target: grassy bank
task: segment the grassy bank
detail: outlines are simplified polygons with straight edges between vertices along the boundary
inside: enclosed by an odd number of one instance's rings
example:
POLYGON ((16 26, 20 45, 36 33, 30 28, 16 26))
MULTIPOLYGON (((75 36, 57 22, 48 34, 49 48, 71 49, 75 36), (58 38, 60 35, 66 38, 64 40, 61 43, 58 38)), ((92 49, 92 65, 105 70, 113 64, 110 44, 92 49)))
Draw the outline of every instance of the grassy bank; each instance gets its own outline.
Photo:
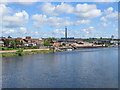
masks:
POLYGON ((20 51, 9 53, 2 53, 2 55, 0 57, 5 57, 18 56, 28 55, 37 54, 48 53, 52 53, 54 51, 50 50, 46 50, 34 51, 29 51, 23 52, 23 50, 18 50, 20 51))
POLYGON ((0 47, 0 50, 5 50, 3 51, 9 50, 13 50, 26 49, 37 49, 37 47, 33 46, 35 47, 23 47, 19 48, 21 47, 17 48, 10 48, 4 47, 0 47))

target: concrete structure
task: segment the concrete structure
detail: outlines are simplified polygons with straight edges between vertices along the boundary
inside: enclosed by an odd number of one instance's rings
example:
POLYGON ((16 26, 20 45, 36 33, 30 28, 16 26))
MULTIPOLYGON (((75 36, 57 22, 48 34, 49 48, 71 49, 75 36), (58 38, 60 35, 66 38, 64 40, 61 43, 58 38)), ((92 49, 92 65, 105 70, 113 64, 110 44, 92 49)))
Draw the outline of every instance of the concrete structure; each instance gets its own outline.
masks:
POLYGON ((67 25, 65 28, 65 40, 67 43, 67 25))
POLYGON ((114 35, 112 35, 111 37, 112 41, 114 39, 114 35))

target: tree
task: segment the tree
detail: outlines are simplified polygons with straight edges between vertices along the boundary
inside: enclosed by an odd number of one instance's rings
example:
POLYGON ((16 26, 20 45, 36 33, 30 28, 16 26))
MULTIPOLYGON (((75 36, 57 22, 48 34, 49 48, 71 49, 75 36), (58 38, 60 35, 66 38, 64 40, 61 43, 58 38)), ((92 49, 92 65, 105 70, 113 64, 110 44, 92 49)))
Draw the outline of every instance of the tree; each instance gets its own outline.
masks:
POLYGON ((17 47, 20 43, 20 41, 16 39, 15 40, 16 45, 17 47))
POLYGON ((8 36, 8 38, 13 38, 10 36, 8 36))
POLYGON ((62 45, 65 46, 67 44, 63 43, 62 45))
POLYGON ((49 46, 50 43, 49 40, 45 40, 44 44, 45 46, 49 46))
POLYGON ((102 37, 99 38, 102 40, 102 37))
POLYGON ((15 41, 12 41, 11 44, 12 47, 15 48, 16 48, 16 44, 15 41))
POLYGON ((49 41, 50 41, 53 39, 51 38, 46 39, 49 41))
POLYGON ((8 47, 9 45, 9 39, 5 39, 4 42, 4 46, 8 47))
POLYGON ((24 45, 23 41, 22 40, 20 44, 23 45, 24 45))

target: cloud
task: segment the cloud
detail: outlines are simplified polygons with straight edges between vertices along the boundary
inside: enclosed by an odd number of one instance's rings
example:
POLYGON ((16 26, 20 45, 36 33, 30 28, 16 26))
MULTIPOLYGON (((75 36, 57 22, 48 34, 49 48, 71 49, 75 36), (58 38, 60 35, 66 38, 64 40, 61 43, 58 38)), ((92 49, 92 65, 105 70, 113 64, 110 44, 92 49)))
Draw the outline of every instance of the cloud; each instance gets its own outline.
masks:
POLYGON ((3 26, 7 27, 8 28, 14 28, 24 26, 24 24, 26 24, 28 22, 29 18, 29 16, 27 12, 23 10, 24 11, 15 13, 12 15, 12 11, 13 11, 10 7, 6 7, 6 5, 2 4, 0 4, 1 11, 0 12, 1 12, 0 15, 1 19, 0 17, 1 20, 0 25, 3 26))
POLYGON ((107 19, 105 20, 109 19, 118 18, 118 12, 116 11, 112 11, 115 10, 111 7, 110 7, 106 10, 104 10, 104 12, 105 16, 101 18, 107 19))
POLYGON ((20 32, 23 32, 21 33, 26 34, 27 32, 27 28, 25 27, 20 27, 20 32))
POLYGON ((5 28, 1 30, 4 32, 2 33, 6 34, 10 34, 15 32, 15 30, 13 29, 7 29, 5 28))
POLYGON ((43 28, 44 26, 45 24, 46 26, 48 19, 47 21, 47 16, 45 15, 39 14, 41 15, 37 14, 35 15, 33 15, 32 18, 34 20, 33 25, 38 28, 43 28))
POLYGON ((104 17, 102 17, 101 16, 100 21, 106 22, 108 20, 104 17))
POLYGON ((74 24, 74 25, 87 24, 87 26, 90 22, 90 20, 77 20, 74 24))
POLYGON ((86 4, 77 4, 75 9, 74 12, 77 17, 82 18, 94 18, 102 15, 101 10, 97 9, 95 4, 89 5, 85 3, 86 4))
POLYGON ((109 14, 113 12, 113 7, 109 7, 106 11, 105 9, 104 12, 105 14, 109 14))
POLYGON ((34 4, 32 3, 38 2, 38 0, 28 0, 30 1, 26 0, 1 0, 3 1, 0 0, 0 3, 7 4, 7 3, 11 3, 21 5, 26 6, 34 4))
POLYGON ((84 19, 89 18, 94 18, 100 16, 101 16, 102 12, 101 14, 101 10, 97 9, 95 4, 90 5, 85 3, 86 4, 78 4, 74 7, 70 5, 65 3, 61 3, 61 5, 58 5, 56 6, 50 3, 45 3, 41 6, 41 10, 44 14, 48 15, 52 16, 50 15, 57 16, 63 13, 69 14, 73 14, 79 18, 86 18, 84 19))
POLYGON ((114 30, 118 32, 118 28, 117 28, 114 30))
POLYGON ((25 5, 29 6, 27 5, 32 5, 34 3, 38 1, 39 0, 28 0, 30 1, 26 0, 17 0, 16 3, 17 4, 27 6, 25 5))
POLYGON ((10 14, 12 11, 13 10, 9 7, 5 7, 7 6, 4 4, 0 4, 0 16, 2 19, 2 16, 10 14))
POLYGON ((56 6, 50 3, 45 3, 40 7, 42 7, 41 10, 44 14, 53 16, 57 16, 62 13, 72 13, 74 8, 75 7, 73 7, 70 5, 69 4, 61 3, 61 5, 58 5, 56 6))
POLYGON ((38 28, 42 28, 46 25, 51 26, 49 27, 54 27, 58 28, 62 26, 66 26, 75 25, 86 24, 87 26, 90 22, 90 20, 86 20, 82 19, 84 20, 71 21, 69 17, 66 17, 62 18, 53 16, 49 17, 48 17, 45 15, 40 14, 36 14, 32 16, 33 21, 34 19, 33 25, 38 28))
POLYGON ((116 11, 107 15, 106 16, 107 19, 116 18, 118 18, 118 12, 116 11))
POLYGON ((23 11, 21 12, 16 13, 12 16, 4 16, 2 19, 2 25, 8 28, 12 28, 19 27, 23 26, 26 22, 27 23, 29 15, 28 16, 27 12, 23 11))
POLYGON ((53 31, 53 33, 59 35, 57 34, 62 35, 60 34, 64 35, 65 34, 65 30, 63 29, 57 29, 53 31))
POLYGON ((42 28, 46 25, 48 25, 52 27, 59 27, 64 26, 68 26, 73 24, 73 22, 69 21, 69 18, 64 18, 56 17, 52 16, 54 17, 48 17, 45 15, 39 14, 35 14, 37 15, 33 15, 32 18, 34 20, 33 25, 38 28, 42 28))
POLYGON ((70 19, 65 18, 53 17, 49 17, 48 20, 48 22, 51 27, 55 27, 68 26, 73 24, 74 23, 69 20, 70 19))
POLYGON ((116 11, 112 11, 115 10, 111 7, 110 7, 105 10, 104 11, 104 17, 103 15, 100 19, 101 23, 100 24, 104 27, 105 27, 111 24, 110 20, 111 22, 111 20, 116 21, 118 21, 118 12, 116 11))
POLYGON ((104 33, 102 33, 98 31, 92 26, 88 27, 90 28, 86 28, 82 29, 81 34, 83 37, 99 37, 104 33))

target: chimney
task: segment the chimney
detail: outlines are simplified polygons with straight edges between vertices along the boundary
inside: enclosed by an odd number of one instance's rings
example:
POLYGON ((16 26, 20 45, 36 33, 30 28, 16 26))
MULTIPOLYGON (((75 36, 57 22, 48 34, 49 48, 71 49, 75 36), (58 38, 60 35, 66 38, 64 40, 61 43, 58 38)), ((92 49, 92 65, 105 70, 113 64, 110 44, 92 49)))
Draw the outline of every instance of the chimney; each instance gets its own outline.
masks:
POLYGON ((67 26, 65 26, 65 40, 67 43, 67 26))

